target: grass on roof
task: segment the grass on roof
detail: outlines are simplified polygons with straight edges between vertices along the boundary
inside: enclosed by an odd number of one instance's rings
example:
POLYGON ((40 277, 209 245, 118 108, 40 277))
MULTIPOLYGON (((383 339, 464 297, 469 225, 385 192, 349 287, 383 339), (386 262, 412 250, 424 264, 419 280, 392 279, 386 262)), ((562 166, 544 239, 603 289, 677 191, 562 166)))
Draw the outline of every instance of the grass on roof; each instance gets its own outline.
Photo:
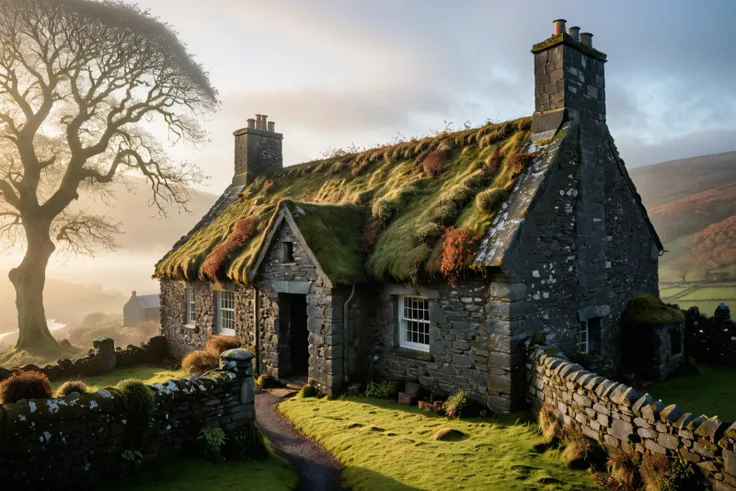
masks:
POLYGON ((368 278, 375 280, 393 279, 408 282, 425 270, 428 261, 439 254, 442 241, 420 239, 417 230, 431 221, 445 226, 468 227, 481 236, 493 221, 494 215, 481 212, 475 204, 475 195, 491 186, 509 190, 518 178, 518 170, 507 157, 520 150, 530 129, 531 117, 518 120, 450 133, 445 132, 432 137, 382 147, 351 155, 343 155, 286 168, 270 180, 259 179, 247 186, 238 198, 210 223, 196 232, 183 244, 166 255, 156 266, 155 277, 190 280, 203 278, 202 263, 213 248, 228 238, 237 220, 253 217, 258 223, 257 231, 220 270, 220 278, 248 283, 248 272, 252 267, 280 201, 287 200, 331 206, 323 209, 314 208, 316 220, 305 222, 309 245, 339 259, 336 265, 321 264, 333 283, 356 281, 359 267, 346 264, 358 258, 355 253, 358 233, 376 233, 377 240, 360 265, 367 264, 368 278), (440 174, 433 177, 427 175, 422 165, 423 159, 434 151, 447 153, 440 174), (483 164, 498 147, 503 159, 501 164, 490 172, 482 171, 483 164), (334 223, 337 216, 357 217, 346 231, 336 230, 334 223), (340 235, 332 240, 323 240, 322 233, 340 235), (346 236, 357 231, 355 240, 346 236), (340 206, 349 209, 337 211, 340 206))
POLYGON ((292 214, 299 229, 321 266, 325 274, 336 284, 354 284, 363 282, 365 278, 365 270, 359 243, 359 234, 362 221, 362 212, 357 206, 349 204, 339 205, 320 204, 297 202, 284 202, 292 214))
POLYGON ((684 314, 677 308, 667 305, 658 298, 648 294, 637 294, 632 297, 627 306, 625 319, 628 324, 633 325, 651 324, 656 325, 660 325, 677 324, 684 320, 684 314))
POLYGON ((339 400, 312 398, 291 398, 280 404, 279 409, 300 431, 322 444, 344 465, 343 476, 346 486, 356 491, 369 490, 443 490, 465 489, 524 490, 538 489, 579 490, 598 489, 589 472, 572 470, 563 463, 560 450, 551 448, 541 451, 534 448, 543 440, 535 424, 520 421, 517 415, 503 417, 450 419, 391 401, 367 398, 347 397, 339 400), (458 430, 468 436, 454 441, 433 440, 433 435, 443 428, 458 430))

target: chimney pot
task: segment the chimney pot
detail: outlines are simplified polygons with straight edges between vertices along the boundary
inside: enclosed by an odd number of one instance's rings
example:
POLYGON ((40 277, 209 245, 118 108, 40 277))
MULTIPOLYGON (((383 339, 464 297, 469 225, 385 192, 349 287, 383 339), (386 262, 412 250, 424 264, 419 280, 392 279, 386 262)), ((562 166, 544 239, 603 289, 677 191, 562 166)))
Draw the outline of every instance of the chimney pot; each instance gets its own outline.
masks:
POLYGON ((565 32, 566 23, 566 19, 558 19, 553 21, 554 27, 554 31, 553 35, 557 35, 561 34, 565 32))
POLYGON ((255 129, 261 129, 262 114, 256 114, 255 129))
POLYGON ((584 45, 592 48, 592 40, 593 34, 588 32, 583 32, 585 33, 580 33, 579 38, 580 36, 580 42, 584 45))
POLYGON ((579 41, 580 31, 580 27, 576 26, 575 26, 568 28, 568 34, 577 41, 579 41))
POLYGON ((256 124, 256 120, 254 118, 251 118, 247 119, 247 128, 250 129, 255 129, 256 124))
POLYGON ((275 132, 275 122, 271 121, 269 121, 268 124, 268 131, 271 132, 275 132))

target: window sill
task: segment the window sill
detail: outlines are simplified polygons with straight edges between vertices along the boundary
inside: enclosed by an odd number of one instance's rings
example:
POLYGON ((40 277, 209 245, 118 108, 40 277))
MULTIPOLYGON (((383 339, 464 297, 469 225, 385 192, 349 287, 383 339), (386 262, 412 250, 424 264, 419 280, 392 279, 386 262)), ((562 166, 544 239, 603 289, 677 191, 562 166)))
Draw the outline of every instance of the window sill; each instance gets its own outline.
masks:
POLYGON ((408 348, 400 347, 395 347, 391 349, 391 354, 399 357, 412 359, 429 362, 433 361, 433 356, 428 352, 416 350, 408 348))
POLYGON ((181 327, 188 330, 193 331, 196 333, 200 330, 198 325, 194 324, 182 324, 181 327))

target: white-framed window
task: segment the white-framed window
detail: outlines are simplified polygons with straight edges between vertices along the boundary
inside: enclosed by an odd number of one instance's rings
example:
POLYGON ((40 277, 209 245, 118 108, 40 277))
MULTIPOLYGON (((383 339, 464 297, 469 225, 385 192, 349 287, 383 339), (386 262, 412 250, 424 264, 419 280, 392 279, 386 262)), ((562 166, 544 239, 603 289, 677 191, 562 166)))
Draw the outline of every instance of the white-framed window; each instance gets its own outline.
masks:
POLYGON ((601 346, 601 317, 593 317, 580 322, 580 326, 578 332, 578 351, 584 353, 596 353, 600 352, 601 346))
POLYGON ((429 298, 410 295, 401 295, 398 299, 398 314, 400 346, 405 348, 422 351, 429 352, 429 298))
POLYGON ((218 333, 228 335, 235 335, 235 301, 234 292, 225 290, 216 292, 216 303, 217 309, 216 313, 217 321, 217 327, 218 333))
POLYGON ((189 286, 186 290, 186 309, 185 324, 191 325, 195 325, 195 292, 193 287, 189 286))

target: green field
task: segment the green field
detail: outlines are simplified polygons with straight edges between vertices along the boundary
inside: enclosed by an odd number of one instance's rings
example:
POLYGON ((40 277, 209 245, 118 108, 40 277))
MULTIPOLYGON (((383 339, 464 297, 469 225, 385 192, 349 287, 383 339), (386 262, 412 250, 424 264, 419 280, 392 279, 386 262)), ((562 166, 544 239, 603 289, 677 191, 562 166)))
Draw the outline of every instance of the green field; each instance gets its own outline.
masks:
POLYGON ((736 391, 732 390, 736 382, 736 368, 698 365, 701 375, 680 376, 646 387, 646 391, 656 399, 660 399, 666 404, 676 404, 685 411, 699 415, 716 416, 731 422, 736 421, 736 391))
POLYGON ((736 299, 736 286, 731 287, 704 287, 688 293, 680 299, 684 301, 699 300, 728 299, 736 299))

